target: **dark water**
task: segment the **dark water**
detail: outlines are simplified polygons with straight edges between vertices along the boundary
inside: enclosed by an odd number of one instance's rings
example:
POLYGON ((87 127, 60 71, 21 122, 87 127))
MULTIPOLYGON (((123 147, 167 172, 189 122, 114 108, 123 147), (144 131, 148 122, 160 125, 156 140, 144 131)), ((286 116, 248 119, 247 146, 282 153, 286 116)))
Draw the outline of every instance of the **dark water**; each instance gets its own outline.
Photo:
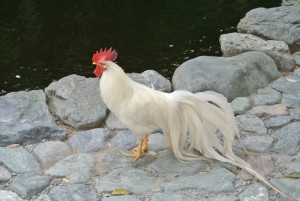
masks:
POLYGON ((281 0, 217 0, 213 1, 205 0, 192 0, 188 1, 174 0, 147 1, 143 0, 112 0, 108 1, 92 0, 2 0, 0 4, 0 95, 12 91, 36 89, 43 89, 53 81, 71 74, 77 74, 89 77, 93 77, 94 66, 91 65, 91 56, 98 48, 114 46, 119 53, 118 62, 127 72, 141 72, 147 69, 154 69, 170 79, 176 67, 188 59, 203 55, 221 55, 219 44, 219 35, 225 33, 234 32, 239 21, 249 10, 259 7, 273 7, 280 6, 281 0))

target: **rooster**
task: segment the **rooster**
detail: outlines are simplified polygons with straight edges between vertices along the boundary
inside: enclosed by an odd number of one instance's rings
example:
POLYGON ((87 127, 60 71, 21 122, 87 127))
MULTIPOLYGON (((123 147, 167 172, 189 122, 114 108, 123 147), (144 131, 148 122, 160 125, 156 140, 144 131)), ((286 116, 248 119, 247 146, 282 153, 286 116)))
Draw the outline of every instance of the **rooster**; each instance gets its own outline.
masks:
POLYGON ((292 200, 294 199, 288 195, 269 181, 261 174, 252 168, 252 166, 234 154, 232 147, 235 137, 238 136, 238 128, 230 105, 227 100, 223 95, 210 91, 194 94, 188 91, 175 91, 171 93, 166 93, 154 90, 148 87, 131 80, 126 74, 123 69, 113 62, 117 57, 117 52, 111 48, 98 51, 93 55, 92 60, 96 67, 94 73, 97 77, 101 76, 100 83, 100 91, 103 101, 107 106, 124 124, 130 130, 135 134, 140 141, 139 146, 133 150, 133 155, 137 161, 148 148, 148 135, 160 129, 163 133, 169 145, 178 159, 182 161, 214 159, 237 166, 245 170, 273 189, 292 200), (189 134, 189 144, 186 146, 186 140, 189 134), (217 136, 217 132, 223 135, 221 138, 217 136), (193 150, 199 151, 202 155, 195 153, 193 150))

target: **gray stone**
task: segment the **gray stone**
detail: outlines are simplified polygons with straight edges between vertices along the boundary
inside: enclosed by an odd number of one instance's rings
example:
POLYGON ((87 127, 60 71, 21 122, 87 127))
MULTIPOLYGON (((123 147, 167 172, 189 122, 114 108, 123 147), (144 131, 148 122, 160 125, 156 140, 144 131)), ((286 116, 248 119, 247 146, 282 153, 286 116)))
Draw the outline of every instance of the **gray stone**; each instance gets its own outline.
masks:
POLYGON ((283 93, 282 96, 282 104, 283 104, 290 108, 300 108, 300 94, 289 94, 283 93))
POLYGON ((255 92, 260 88, 266 87, 269 83, 280 76, 275 63, 271 58, 264 53, 254 51, 252 52, 248 52, 232 57, 226 57, 202 56, 186 61, 175 70, 172 80, 174 90, 179 90, 181 89, 193 92, 198 92, 211 90, 222 94, 230 100, 230 101, 237 97, 249 96, 255 92))
POLYGON ((97 195, 96 191, 93 186, 85 184, 71 184, 73 185, 59 186, 55 186, 49 193, 51 200, 56 201, 97 201, 97 195))
POLYGON ((296 155, 297 156, 288 156, 284 155, 276 160, 276 163, 280 165, 279 166, 284 168, 286 169, 285 172, 290 173, 295 173, 300 172, 300 157, 296 155))
POLYGON ((59 161, 68 156, 72 153, 70 148, 65 143, 58 141, 49 141, 37 145, 34 149, 33 152, 33 154, 43 166, 45 166, 53 164, 59 161))
POLYGON ((11 144, 29 144, 38 142, 44 139, 64 140, 66 136, 65 131, 56 125, 53 118, 49 112, 46 104, 45 93, 41 90, 35 90, 27 92, 23 91, 9 93, 4 96, 0 96, 0 146, 5 146, 11 144))
POLYGON ((251 185, 243 192, 239 196, 240 201, 247 201, 251 200, 260 201, 269 201, 269 196, 268 189, 266 187, 259 183, 255 183, 251 185))
POLYGON ((155 194, 156 195, 152 196, 151 201, 193 201, 193 199, 185 195, 176 194, 172 192, 173 193, 167 192, 163 192, 165 193, 161 193, 155 194))
POLYGON ((289 195, 293 197, 297 200, 300 200, 300 179, 294 179, 282 178, 280 179, 272 179, 271 182, 273 183, 288 194, 289 195))
POLYGON ((278 104, 274 105, 262 105, 253 107, 252 109, 247 112, 247 114, 252 115, 254 115, 261 118, 269 118, 275 116, 284 116, 288 115, 288 111, 286 106, 282 104, 278 104))
POLYGON ((280 103, 281 99, 281 95, 280 92, 277 91, 268 87, 262 89, 258 89, 257 93, 251 97, 251 99, 253 106, 262 105, 271 105, 275 104, 280 103))
POLYGON ((165 138, 163 134, 159 133, 155 133, 150 135, 149 134, 149 139, 148 146, 149 144, 149 149, 155 151, 159 151, 164 150, 169 148, 169 146, 168 146, 165 138))
POLYGON ((100 95, 99 82, 99 78, 86 78, 82 76, 74 75, 70 75, 50 84, 45 90, 47 97, 50 109, 65 123, 73 127, 78 129, 89 128, 94 128, 100 125, 104 119, 106 115, 106 106, 103 102, 100 95))
POLYGON ((300 6, 282 6, 284 7, 266 8, 257 8, 249 11, 243 19, 241 19, 237 27, 239 32, 252 34, 258 36, 262 38, 283 41, 289 45, 292 51, 296 51, 300 49, 300 28, 299 24, 300 16, 299 17, 300 10, 300 6))
POLYGON ((24 201, 20 196, 13 192, 5 190, 0 190, 0 196, 1 200, 6 201, 24 201))
MULTIPOLYGON (((300 68, 298 68, 294 70, 293 75, 300 77, 300 68)), ((299 55, 300 57, 300 53, 299 51, 299 55)))
POLYGON ((202 198, 197 201, 237 201, 239 200, 237 196, 231 195, 226 196, 224 195, 225 196, 220 195, 222 196, 216 196, 209 198, 204 198, 204 199, 202 198))
POLYGON ((46 171, 45 174, 50 175, 56 177, 65 177, 71 181, 69 182, 75 183, 86 182, 93 177, 93 171, 95 164, 96 166, 96 161, 93 156, 86 154, 82 153, 80 154, 72 155, 62 160, 46 171))
POLYGON ((271 135, 279 141, 275 144, 274 149, 275 151, 280 152, 291 154, 295 154, 297 152, 300 139, 300 134, 299 136, 300 130, 300 122, 294 122, 285 126, 271 135))
POLYGON ((11 179, 12 175, 5 167, 1 166, 0 167, 0 183, 6 182, 7 181, 11 179))
POLYGON ((105 123, 106 123, 107 128, 110 130, 123 130, 128 129, 113 113, 110 113, 107 118, 105 123))
POLYGON ((290 115, 293 120, 300 120, 300 109, 291 109, 290 111, 290 115))
POLYGON ((82 153, 95 152, 105 148, 106 146, 106 141, 111 135, 111 131, 107 129, 97 128, 98 129, 94 129, 85 131, 81 131, 76 133, 70 138, 69 143, 74 147, 80 152, 82 153))
POLYGON ((160 173, 172 173, 182 175, 190 175, 194 174, 206 169, 208 166, 206 162, 204 161, 194 161, 183 163, 185 162, 180 161, 175 157, 174 153, 170 150, 166 150, 159 152, 159 156, 157 160, 150 164, 150 167, 154 169, 156 171, 160 173))
POLYGON ((134 194, 138 195, 142 195, 153 191, 158 188, 159 185, 161 181, 161 179, 141 170, 135 168, 129 167, 131 168, 127 168, 115 169, 110 172, 102 177, 97 181, 95 186, 96 188, 98 193, 110 192, 116 189, 122 188, 128 190, 134 194))
POLYGON ((2 163, 12 171, 12 172, 17 173, 37 172, 41 171, 40 170, 40 166, 33 156, 27 151, 24 148, 20 147, 14 148, 0 147, 0 162, 2 163))
POLYGON ((134 73, 127 74, 131 79, 137 82, 147 86, 153 89, 165 92, 171 92, 172 90, 171 82, 155 71, 153 70, 147 70, 140 74, 134 73))
POLYGON ((293 57, 295 61, 295 65, 300 66, 300 52, 296 52, 292 54, 293 57))
POLYGON ((251 103, 249 98, 247 97, 239 97, 235 98, 231 103, 231 106, 233 110, 234 114, 239 114, 237 115, 245 114, 247 110, 251 107, 251 103))
POLYGON ((207 173, 201 173, 194 175, 181 178, 178 179, 164 184, 165 191, 178 191, 186 189, 193 189, 200 190, 200 189, 215 193, 222 192, 232 192, 234 191, 234 187, 233 182, 235 178, 235 175, 231 172, 223 168, 219 168, 207 173))
POLYGON ((285 93, 292 94, 300 94, 300 78, 299 76, 291 75, 292 76, 281 77, 275 81, 273 82, 272 87, 278 91, 285 93))
POLYGON ((137 146, 138 146, 139 143, 135 135, 129 130, 122 130, 116 133, 118 134, 111 140, 112 147, 113 146, 117 147, 122 150, 126 150, 131 149, 137 146))
POLYGON ((266 127, 269 128, 278 128, 283 126, 286 125, 286 124, 291 122, 292 118, 289 116, 274 116, 276 117, 272 117, 264 121, 266 127))
POLYGON ((122 196, 114 196, 101 199, 104 201, 142 201, 136 197, 132 195, 124 195, 122 196))
POLYGON ((231 33, 227 33, 229 34, 224 34, 220 36, 220 40, 221 50, 224 56, 228 57, 233 56, 240 54, 244 52, 253 51, 257 51, 264 52, 274 60, 277 65, 278 69, 283 70, 289 70, 294 69, 295 63, 288 46, 285 42, 281 41, 271 40, 265 40, 253 35, 249 34, 231 33))
POLYGON ((289 6, 300 5, 300 0, 282 0, 282 6, 289 6))
POLYGON ((272 148, 274 140, 271 136, 265 135, 263 136, 248 136, 244 139, 241 141, 241 145, 246 148, 246 149, 250 151, 262 153, 270 151, 272 148))
POLYGON ((252 115, 240 115, 236 117, 236 120, 241 133, 244 134, 256 134, 263 135, 267 134, 267 130, 262 120, 256 116, 252 115))
POLYGON ((52 201, 50 197, 47 195, 43 194, 41 195, 36 199, 34 200, 37 201, 52 201))
POLYGON ((28 174, 18 175, 13 181, 10 185, 9 188, 20 195, 21 196, 25 198, 30 198, 35 195, 39 193, 45 189, 50 183, 52 178, 49 176, 42 176, 30 173, 28 174))

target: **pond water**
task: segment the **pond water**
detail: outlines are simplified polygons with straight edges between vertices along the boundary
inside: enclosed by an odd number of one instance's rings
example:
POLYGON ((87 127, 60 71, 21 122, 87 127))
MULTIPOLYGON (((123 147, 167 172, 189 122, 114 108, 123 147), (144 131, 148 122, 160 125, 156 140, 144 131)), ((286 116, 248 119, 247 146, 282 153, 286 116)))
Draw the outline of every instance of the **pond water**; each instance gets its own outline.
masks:
POLYGON ((220 34, 234 32, 239 21, 251 9, 259 7, 273 7, 280 6, 282 0, 233 0, 229 1, 223 0, 210 1, 206 0, 191 0, 187 1, 173 0, 148 1, 144 0, 112 0, 108 1, 100 0, 12 0, 0 2, 0 95, 12 91, 38 89, 44 89, 53 81, 71 74, 76 74, 88 77, 94 77, 93 73, 94 67, 91 63, 91 56, 97 50, 104 47, 113 47, 119 52, 118 64, 124 68, 126 72, 142 72, 148 69, 154 69, 166 77, 171 78, 175 69, 186 60, 202 55, 221 55, 219 41, 220 34))

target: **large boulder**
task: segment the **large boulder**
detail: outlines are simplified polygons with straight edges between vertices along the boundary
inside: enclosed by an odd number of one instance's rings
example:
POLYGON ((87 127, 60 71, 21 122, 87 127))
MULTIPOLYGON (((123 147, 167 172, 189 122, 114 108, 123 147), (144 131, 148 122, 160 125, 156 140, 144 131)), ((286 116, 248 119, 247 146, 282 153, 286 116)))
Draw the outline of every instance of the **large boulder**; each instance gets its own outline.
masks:
POLYGON ((294 69, 295 65, 294 59, 290 53, 288 45, 282 41, 268 40, 264 40, 256 36, 250 34, 231 33, 227 34, 220 35, 220 42, 221 48, 223 55, 227 57, 234 56, 240 54, 244 52, 253 51, 260 51, 265 53, 273 59, 277 65, 278 69, 283 70, 290 70, 294 69))
POLYGON ((104 119, 106 115, 107 107, 103 102, 101 98, 99 86, 99 78, 86 78, 82 76, 76 75, 70 75, 63 78, 56 82, 51 83, 45 90, 47 97, 49 106, 52 111, 65 123, 75 128, 80 129, 94 128, 99 126, 104 119))
POLYGON ((289 6, 300 5, 300 0, 283 0, 282 2, 282 6, 289 6))
POLYGON ((270 9, 263 8, 259 8, 249 11, 243 19, 241 19, 237 27, 239 32, 244 33, 249 33, 267 39, 277 40, 286 42, 290 47, 292 53, 300 49, 300 14, 299 16, 300 10, 300 6, 281 6, 283 7, 268 8, 270 9))
POLYGON ((227 97, 230 101, 237 97, 248 96, 256 92, 257 89, 266 87, 269 83, 280 76, 280 74, 274 61, 268 56, 265 53, 253 51, 254 52, 248 52, 232 57, 201 56, 187 61, 177 68, 172 79, 174 90, 187 90, 193 92, 198 92, 210 90, 220 93, 227 97))
POLYGON ((11 144, 29 144, 38 142, 43 139, 64 140, 66 137, 66 132, 55 124, 54 120, 50 113, 49 113, 44 92, 41 90, 35 90, 27 92, 23 91, 17 92, 13 92, 0 97, 0 146, 5 146, 11 144))

